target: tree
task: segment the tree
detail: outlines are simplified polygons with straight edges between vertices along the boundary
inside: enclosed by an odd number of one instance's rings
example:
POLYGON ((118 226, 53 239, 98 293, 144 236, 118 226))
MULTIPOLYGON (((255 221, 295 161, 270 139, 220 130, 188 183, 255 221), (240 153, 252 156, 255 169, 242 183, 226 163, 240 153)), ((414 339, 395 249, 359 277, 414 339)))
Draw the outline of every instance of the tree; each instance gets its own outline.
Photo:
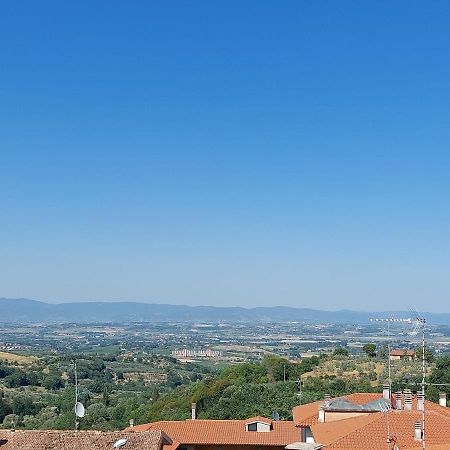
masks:
POLYGON ((334 354, 336 356, 345 356, 345 357, 349 356, 349 353, 347 349, 343 347, 337 347, 336 349, 335 347, 334 354))
MULTIPOLYGON (((425 360, 427 363, 431 363, 434 362, 435 357, 433 352, 430 348, 426 347, 425 348, 425 360)), ((416 348, 415 352, 415 356, 416 358, 421 360, 422 358, 423 351, 422 346, 420 346, 416 348)))
POLYGON ((3 422, 4 418, 9 414, 11 414, 12 411, 10 405, 2 398, 0 398, 0 422, 3 422))
POLYGON ((57 390, 63 387, 64 387, 64 383, 60 376, 56 374, 50 374, 44 378, 42 382, 42 386, 44 387, 48 390, 57 390))
POLYGON ((376 345, 372 343, 368 343, 363 346, 363 351, 371 358, 376 356, 376 345))

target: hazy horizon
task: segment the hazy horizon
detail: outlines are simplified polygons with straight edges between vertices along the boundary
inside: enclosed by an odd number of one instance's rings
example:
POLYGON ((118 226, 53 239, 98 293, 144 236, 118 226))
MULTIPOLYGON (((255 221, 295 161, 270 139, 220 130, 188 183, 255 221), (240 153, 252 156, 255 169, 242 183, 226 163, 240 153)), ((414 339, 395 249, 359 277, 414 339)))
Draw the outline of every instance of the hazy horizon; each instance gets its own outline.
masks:
POLYGON ((217 305, 205 303, 190 304, 169 302, 148 301, 144 300, 122 299, 59 299, 52 301, 48 299, 32 298, 13 298, 0 296, 0 300, 25 301, 30 300, 52 305, 60 305, 74 303, 130 303, 154 305, 184 306, 193 307, 234 308, 235 307, 247 309, 252 309, 260 307, 307 309, 332 312, 344 311, 346 310, 358 313, 391 313, 403 312, 408 314, 404 317, 410 317, 415 314, 426 313, 433 313, 431 314, 442 313, 448 313, 443 310, 437 310, 427 309, 424 305, 422 309, 417 308, 413 305, 403 309, 389 308, 384 309, 376 308, 361 308, 357 307, 351 308, 343 308, 337 306, 334 308, 323 308, 311 306, 308 303, 296 305, 277 304, 256 306, 248 306, 241 304, 234 304, 230 303, 225 305, 217 305))
POLYGON ((450 312, 450 151, 450 59, 450 4, 418 2, 283 2, 251 1, 193 2, 107 3, 10 2, 2 6, 0 25, 2 71, 0 77, 2 132, 0 136, 0 295, 10 298, 34 298, 52 301, 145 299, 148 303, 261 306, 281 305, 329 310, 408 310, 411 306, 428 311, 450 312))

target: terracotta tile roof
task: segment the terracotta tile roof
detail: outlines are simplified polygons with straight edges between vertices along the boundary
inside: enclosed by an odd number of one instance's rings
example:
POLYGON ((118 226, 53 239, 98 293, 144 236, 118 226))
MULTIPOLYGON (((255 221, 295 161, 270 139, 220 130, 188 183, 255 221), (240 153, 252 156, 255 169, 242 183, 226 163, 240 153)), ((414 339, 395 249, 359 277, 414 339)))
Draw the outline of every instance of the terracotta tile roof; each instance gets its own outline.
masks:
POLYGON ((324 400, 297 406, 293 408, 293 420, 296 425, 304 425, 309 426, 313 424, 313 423, 317 423, 319 407, 324 403, 324 400))
POLYGON ((395 349, 390 351, 390 356, 400 356, 398 357, 407 356, 411 357, 415 356, 415 352, 413 350, 401 349, 395 349))
MULTIPOLYGON (((296 425, 310 426, 314 424, 318 423, 318 411, 320 406, 324 404, 324 400, 315 402, 304 405, 300 405, 293 408, 293 418, 296 425)), ((378 393, 354 393, 346 396, 338 397, 340 399, 345 399, 357 405, 362 405, 378 399, 382 398, 382 395, 378 393)), ((336 401, 336 398, 331 399, 336 401)))
POLYGON ((311 426, 311 430, 313 434, 315 441, 319 443, 324 444, 337 441, 355 430, 365 426, 377 419, 377 414, 369 413, 362 416, 330 422, 320 423, 311 426))
MULTIPOLYGON (((207 420, 195 419, 197 420, 175 421, 162 421, 135 426, 133 429, 134 432, 153 430, 161 430, 171 437, 174 443, 192 445, 198 444, 207 445, 211 444, 220 445, 247 445, 270 446, 280 446, 284 447, 293 442, 300 440, 300 430, 294 426, 294 422, 290 421, 272 421, 272 428, 270 432, 265 432, 245 431, 246 420, 207 420)), ((173 445, 166 450, 178 448, 173 445)), ((257 418, 262 419, 267 422, 267 418, 257 418)), ((254 421, 255 417, 250 420, 254 421)))
MULTIPOLYGON (((324 402, 315 402, 315 403, 294 408, 294 419, 297 424, 310 426, 316 442, 326 445, 325 449, 342 450, 359 449, 363 448, 368 450, 385 449, 387 437, 387 415, 380 412, 370 413, 358 417, 323 423, 318 423, 318 407, 324 402)), ((396 443, 400 449, 412 448, 417 447, 418 442, 414 440, 414 422, 421 422, 422 414, 417 408, 417 398, 413 396, 412 411, 392 410, 389 414, 390 427, 396 443)), ((450 440, 450 408, 445 408, 426 400, 425 404, 427 433, 426 437, 427 445, 440 444, 447 444, 450 440)), ((382 398, 380 394, 366 394, 352 394, 342 398, 354 403, 360 405, 382 398)))
MULTIPOLYGON (((428 450, 450 450, 450 443, 446 443, 448 444, 436 445, 428 445, 427 443, 426 448, 428 450)), ((416 445, 416 447, 405 449, 406 450, 422 450, 422 446, 421 444, 418 448, 416 445)))
MULTIPOLYGON (((118 440, 123 438, 127 439, 127 443, 122 450, 161 450, 164 444, 173 444, 169 437, 160 431, 153 431, 144 433, 116 432, 82 431, 78 432, 70 431, 50 431, 20 430, 14 431, 4 430, 0 430, 0 450, 108 450, 113 450, 113 444, 118 440)), ((168 448, 164 446, 164 450, 168 448)))
POLYGON ((257 422, 262 422, 269 425, 272 425, 272 419, 269 419, 265 417, 260 416, 256 416, 246 419, 244 422, 245 425, 257 422))
MULTIPOLYGON (((382 413, 373 413, 374 419, 365 425, 363 425, 344 436, 330 442, 324 442, 326 450, 347 450, 364 448, 366 450, 381 450, 386 448, 387 436, 387 415, 382 413)), ((392 411, 389 415, 389 420, 391 435, 399 449, 404 449, 417 447, 421 443, 414 440, 414 426, 415 422, 420 422, 422 415, 420 411, 392 411)), ((450 442, 450 419, 447 415, 443 415, 433 411, 428 411, 426 418, 426 439, 427 445, 445 444, 450 442)), ((340 427, 341 422, 335 422, 337 427, 340 427)))
MULTIPOLYGON (((357 417, 322 423, 318 423, 318 409, 325 402, 322 401, 296 407, 293 409, 294 421, 297 425, 310 426, 316 443, 324 444, 326 449, 339 450, 363 449, 370 450, 386 449, 387 433, 387 415, 380 412, 372 412, 357 417)), ((435 403, 426 400, 425 404, 426 418, 426 434, 427 448, 434 450, 450 449, 450 408, 442 407, 435 403)), ((421 443, 414 440, 414 422, 421 422, 422 412, 417 410, 417 398, 413 395, 411 411, 399 410, 392 410, 389 415, 391 434, 400 449, 408 449, 421 448, 421 443)), ((358 405, 362 405, 381 398, 382 394, 374 393, 356 393, 341 398, 358 405)), ((402 405, 405 399, 402 395, 402 405)))

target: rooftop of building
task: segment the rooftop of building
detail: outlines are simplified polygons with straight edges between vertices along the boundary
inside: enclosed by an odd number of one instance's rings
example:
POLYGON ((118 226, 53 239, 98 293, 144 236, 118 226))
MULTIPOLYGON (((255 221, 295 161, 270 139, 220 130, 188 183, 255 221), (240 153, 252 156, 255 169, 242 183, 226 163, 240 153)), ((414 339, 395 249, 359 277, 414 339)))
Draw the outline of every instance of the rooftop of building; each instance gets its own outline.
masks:
POLYGON ((415 352, 414 350, 404 349, 394 349, 390 351, 390 356, 415 356, 415 352))
POLYGON ((77 432, 73 431, 37 430, 0 430, 0 450, 109 450, 114 450, 114 444, 121 439, 126 439, 126 443, 121 450, 162 450, 163 446, 172 444, 172 440, 164 433, 159 430, 154 430, 137 434, 129 432, 118 432, 82 431, 77 432))
POLYGON ((127 427, 127 431, 139 432, 153 430, 162 430, 173 439, 174 444, 166 449, 173 450, 182 444, 201 445, 246 445, 269 446, 280 446, 284 447, 289 444, 298 441, 300 437, 300 431, 295 426, 294 421, 274 421, 264 417, 257 416, 244 420, 216 420, 192 419, 181 421, 162 421, 144 424, 135 426, 131 429, 127 427), (260 422, 270 425, 270 431, 266 432, 250 431, 246 431, 246 425, 255 422, 260 422))
MULTIPOLYGON (((367 405, 375 405, 383 399, 381 394, 357 393, 335 399, 317 402, 293 408, 294 421, 298 426, 309 427, 315 442, 323 445, 325 449, 340 450, 363 449, 370 450, 386 449, 388 438, 393 449, 395 445, 400 449, 408 449, 421 448, 422 440, 415 437, 415 424, 422 424, 422 411, 418 407, 417 396, 402 393, 399 397, 402 407, 398 409, 386 409, 366 408, 367 405), (325 414, 325 421, 319 421, 319 411, 321 407, 331 413, 328 422, 325 414), (405 395, 412 397, 411 410, 405 410, 404 405, 405 395), (356 405, 356 407, 347 409, 333 407, 342 404, 356 405)), ((425 400, 426 434, 427 448, 435 450, 450 449, 450 408, 425 400)), ((385 400, 386 404, 391 403, 385 400)))

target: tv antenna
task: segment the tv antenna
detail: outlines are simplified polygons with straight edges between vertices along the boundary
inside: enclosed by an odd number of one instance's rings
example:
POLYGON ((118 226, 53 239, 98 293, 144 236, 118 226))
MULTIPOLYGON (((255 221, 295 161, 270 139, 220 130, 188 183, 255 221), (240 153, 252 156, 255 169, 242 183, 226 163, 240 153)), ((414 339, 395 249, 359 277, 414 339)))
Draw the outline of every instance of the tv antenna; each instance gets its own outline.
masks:
POLYGON ((414 326, 414 331, 410 334, 414 335, 418 335, 420 330, 422 335, 422 356, 422 372, 421 391, 421 395, 423 396, 422 419, 422 449, 425 450, 426 446, 425 439, 426 436, 425 431, 426 420, 425 411, 425 388, 426 384, 425 380, 426 374, 425 344, 426 319, 419 314, 416 309, 411 309, 412 315, 415 316, 411 321, 414 326))
POLYGON ((298 398, 299 403, 301 406, 302 402, 302 397, 303 393, 302 390, 303 382, 301 379, 301 377, 300 377, 294 382, 296 383, 298 392, 296 394, 298 398))
POLYGON ((387 325, 387 341, 388 349, 387 353, 388 365, 388 375, 389 391, 392 396, 392 388, 391 367, 391 359, 390 355, 391 351, 391 339, 390 328, 393 323, 397 324, 404 323, 411 323, 411 319, 407 318, 399 318, 392 316, 388 317, 370 318, 371 322, 383 323, 387 325))
MULTIPOLYGON (((391 363, 390 352, 391 354, 390 341, 390 325, 393 323, 414 325, 413 331, 407 334, 411 336, 417 336, 421 330, 422 334, 422 341, 421 345, 422 361, 422 380, 420 384, 421 388, 421 395, 423 396, 422 419, 422 450, 426 450, 425 435, 425 426, 426 422, 425 415, 425 389, 426 381, 425 383, 426 371, 425 348, 425 333, 426 319, 421 316, 416 310, 410 308, 411 316, 413 317, 407 318, 397 318, 392 316, 385 318, 370 318, 371 322, 383 322, 387 324, 388 340, 388 378, 390 395, 392 395, 391 363)), ((390 430, 389 429, 389 410, 386 412, 388 424, 388 446, 390 442, 389 439, 390 430)))
POLYGON ((79 396, 78 385, 78 381, 77 372, 76 361, 73 361, 74 366, 75 386, 75 404, 74 408, 75 416, 75 431, 77 432, 79 428, 79 420, 77 419, 84 417, 85 415, 85 409, 84 405, 80 402, 78 400, 79 396))

